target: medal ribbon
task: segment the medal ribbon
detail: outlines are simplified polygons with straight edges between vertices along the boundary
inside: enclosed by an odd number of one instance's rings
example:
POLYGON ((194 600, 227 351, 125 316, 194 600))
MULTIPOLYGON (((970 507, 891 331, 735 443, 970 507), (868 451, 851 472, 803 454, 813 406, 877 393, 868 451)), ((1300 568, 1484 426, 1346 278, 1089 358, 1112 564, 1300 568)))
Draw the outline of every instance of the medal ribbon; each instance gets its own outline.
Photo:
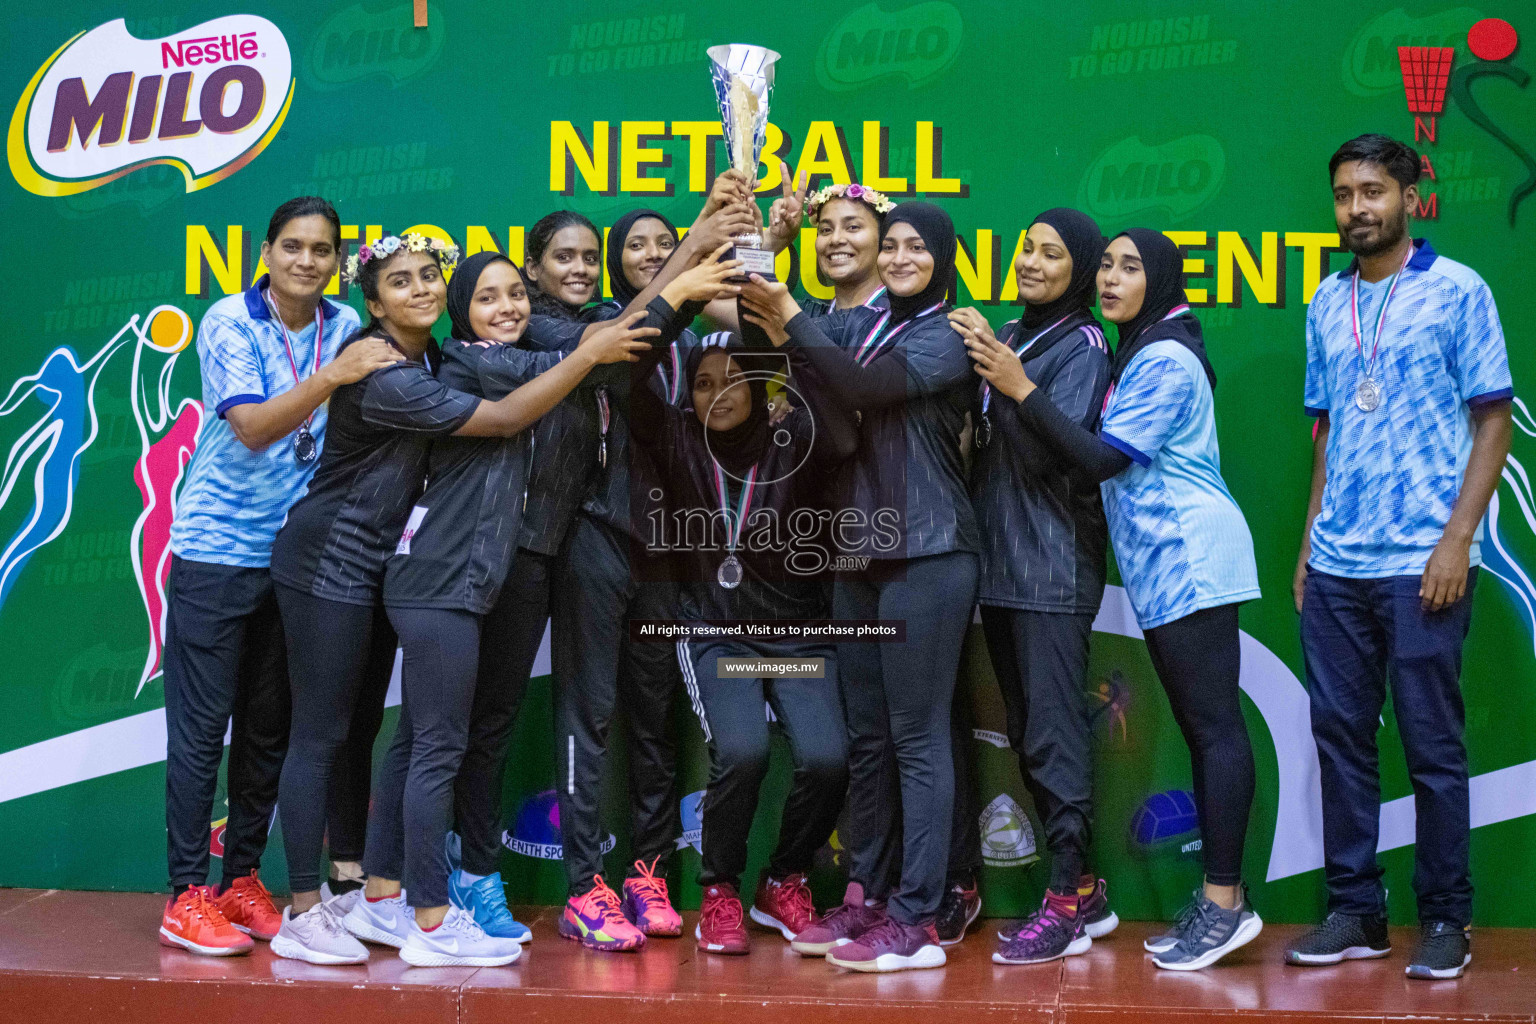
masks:
POLYGON ((1378 313, 1373 340, 1373 348, 1369 361, 1365 360, 1360 324, 1358 301, 1358 295, 1360 275, 1358 265, 1351 281, 1352 334, 1357 346, 1357 351, 1366 379, 1373 379, 1372 372, 1379 347, 1380 334, 1390 302, 1405 270, 1415 250, 1411 244, 1398 271, 1395 275, 1378 313))
MULTIPOLYGON (((302 383, 292 344, 285 324, 278 312, 268 290, 263 292, 263 297, 272 316, 278 325, 283 339, 287 356, 295 381, 295 386, 302 383)), ((311 376, 320 369, 323 346, 324 316, 324 305, 323 301, 316 306, 316 327, 314 367, 311 376)), ((313 420, 313 411, 304 422, 304 428, 309 428, 313 420)))
POLYGON ((600 437, 605 440, 609 429, 611 415, 609 401, 606 388, 599 388, 596 394, 600 423, 600 437))
POLYGON ((862 367, 867 367, 882 350, 908 325, 936 311, 943 305, 942 301, 921 311, 886 334, 882 334, 891 316, 890 309, 884 311, 856 353, 855 359, 862 367))
MULTIPOLYGON (((1015 356, 1020 356, 1043 336, 1057 328, 1073 314, 1069 312, 1057 321, 1036 334, 1014 351, 1015 356)), ((984 415, 989 409, 991 389, 989 381, 982 384, 982 411, 984 415)))
POLYGON ((731 508, 729 494, 724 474, 717 463, 713 468, 719 501, 728 521, 728 551, 733 556, 738 544, 745 524, 756 481, 758 468, 755 464, 748 472, 742 484, 740 497, 734 520, 731 519, 731 508))
POLYGON ((683 371, 678 343, 674 341, 670 347, 670 357, 671 369, 670 380, 666 382, 669 405, 676 406, 680 397, 683 371))

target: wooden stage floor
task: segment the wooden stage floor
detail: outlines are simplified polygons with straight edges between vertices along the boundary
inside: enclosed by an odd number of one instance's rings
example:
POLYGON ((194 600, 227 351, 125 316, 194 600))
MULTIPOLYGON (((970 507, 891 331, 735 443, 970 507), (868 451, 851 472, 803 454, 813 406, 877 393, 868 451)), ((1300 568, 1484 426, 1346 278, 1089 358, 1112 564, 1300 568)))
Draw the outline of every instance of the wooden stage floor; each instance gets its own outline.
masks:
MULTIPOLYGON (((1318 970, 1286 967, 1280 955, 1296 926, 1269 926, 1255 942, 1213 969, 1190 975, 1152 967, 1139 944, 1152 927, 1129 922, 1083 957, 1039 967, 1001 967, 990 962, 995 929, 980 922, 942 970, 863 976, 833 970, 823 961, 801 959, 773 933, 754 931, 752 955, 727 958, 699 953, 689 939, 654 940, 639 953, 598 955, 556 936, 556 907, 523 908, 518 919, 532 922, 536 938, 514 966, 492 969, 414 969, 380 946, 365 967, 320 967, 273 957, 262 942, 249 957, 204 959, 158 945, 156 931, 163 898, 152 895, 0 889, 0 1021, 38 1024, 83 1021, 117 1024, 289 1024, 422 1024, 491 1022, 605 1024, 656 1021, 713 1024, 845 1024, 951 1021, 1116 1024, 1277 1020, 1300 1024, 1328 1021, 1497 1021, 1536 1024, 1536 930, 1481 929, 1474 933, 1474 963, 1463 980, 1443 982, 1409 982, 1402 973, 1415 936, 1411 929, 1395 930, 1393 957, 1318 970)), ((685 915, 690 935, 695 915, 685 915)))

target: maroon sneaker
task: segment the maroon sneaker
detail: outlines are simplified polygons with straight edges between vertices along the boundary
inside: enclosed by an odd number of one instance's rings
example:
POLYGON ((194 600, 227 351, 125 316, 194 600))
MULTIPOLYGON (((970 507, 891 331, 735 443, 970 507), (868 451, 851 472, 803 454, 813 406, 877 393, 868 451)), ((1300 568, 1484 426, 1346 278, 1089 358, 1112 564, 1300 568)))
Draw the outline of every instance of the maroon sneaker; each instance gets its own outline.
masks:
POLYGON ((867 931, 857 940, 835 948, 827 954, 827 961, 836 966, 864 972, 883 972, 942 967, 948 960, 932 923, 924 926, 905 924, 888 916, 882 923, 867 931))
POLYGON ((770 877, 765 874, 758 887, 750 914, 752 921, 763 927, 780 932, 787 941, 793 942, 797 936, 821 920, 815 910, 805 873, 795 873, 780 879, 770 877))
POLYGON ((852 941, 884 920, 886 915, 884 902, 866 906, 862 884, 850 881, 845 892, 844 902, 823 915, 817 923, 811 925, 797 935, 790 945, 795 951, 808 956, 824 956, 832 949, 852 941))
POLYGON ((704 891, 700 918, 695 932, 698 950, 723 955, 743 955, 749 953, 749 943, 740 899, 734 887, 725 882, 707 887, 704 891))

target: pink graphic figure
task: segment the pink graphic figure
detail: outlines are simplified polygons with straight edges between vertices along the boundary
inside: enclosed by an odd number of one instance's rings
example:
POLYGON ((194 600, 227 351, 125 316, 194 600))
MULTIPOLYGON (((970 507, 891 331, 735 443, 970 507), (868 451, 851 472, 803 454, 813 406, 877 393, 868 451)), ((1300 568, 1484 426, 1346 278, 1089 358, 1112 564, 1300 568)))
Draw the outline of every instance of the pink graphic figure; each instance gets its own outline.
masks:
POLYGON ((140 439, 141 457, 135 462, 134 477, 144 505, 131 534, 130 555, 148 623, 148 649, 137 692, 162 669, 166 606, 166 589, 171 561, 170 534, 177 490, 194 453, 204 412, 201 402, 186 397, 174 405, 169 388, 177 358, 193 337, 189 316, 174 306, 161 306, 151 311, 144 321, 148 328, 139 332, 132 372, 132 408, 140 439), (160 367, 153 387, 147 387, 141 367, 145 349, 170 356, 160 367))

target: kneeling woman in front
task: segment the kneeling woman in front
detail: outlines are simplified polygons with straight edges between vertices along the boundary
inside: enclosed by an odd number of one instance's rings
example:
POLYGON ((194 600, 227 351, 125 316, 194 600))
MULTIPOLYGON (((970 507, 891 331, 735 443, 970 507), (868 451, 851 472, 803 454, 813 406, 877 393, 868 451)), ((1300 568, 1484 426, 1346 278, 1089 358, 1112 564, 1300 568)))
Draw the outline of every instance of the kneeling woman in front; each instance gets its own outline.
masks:
MULTIPOLYGON (((431 372, 438 353, 430 333, 445 306, 444 264, 451 264, 455 251, 432 247, 423 237, 409 234, 402 239, 391 236, 364 248, 349 269, 363 291, 372 320, 350 340, 381 336, 407 358, 333 393, 327 444, 306 495, 293 508, 274 546, 273 571, 287 635, 294 702, 293 737, 282 777, 280 806, 288 841, 290 877, 314 873, 319 859, 321 827, 311 820, 325 807, 330 771, 356 700, 389 555, 422 528, 425 511, 414 513, 428 469, 431 439, 450 437, 509 438, 526 428, 569 391, 597 360, 544 357, 555 369, 498 401, 488 401, 439 381, 431 372)), ((322 964, 366 961, 367 952, 346 930, 338 909, 322 901, 297 916, 287 912, 273 952, 322 964)), ((516 957, 487 938, 465 913, 454 919, 461 951, 485 949, 488 959, 516 957)), ((425 883, 415 933, 442 922, 448 898, 425 883)), ((406 649, 406 707, 412 713, 417 643, 401 629, 406 649)), ((440 856, 447 813, 431 839, 440 856)), ((390 798, 376 794, 375 811, 390 798)), ((432 701, 422 699, 424 717, 432 701)))
POLYGON ((1131 229, 1114 238, 1102 258, 1097 283, 1104 318, 1118 325, 1119 339, 1111 374, 1111 391, 1097 435, 1066 415, 1026 376, 1017 388, 1018 356, 994 339, 963 331, 980 373, 1016 402, 1026 423, 1087 479, 1101 482, 1110 535, 1125 586, 1175 718, 1190 749, 1196 807, 1203 838, 1204 886, 1170 932, 1145 943, 1159 968, 1188 971, 1206 967, 1259 935, 1263 923, 1248 903, 1241 881, 1242 852, 1254 788, 1254 760, 1240 705, 1238 604, 1260 597, 1250 532, 1220 473, 1213 395, 1216 376, 1207 358, 1199 323, 1184 302, 1181 253, 1157 230, 1131 229))
MULTIPOLYGON (((850 409, 817 400, 770 425, 765 381, 770 375, 731 333, 709 337, 722 343, 692 350, 685 370, 694 409, 679 411, 646 386, 633 388, 630 424, 635 440, 657 454, 657 468, 666 493, 666 510, 652 514, 650 547, 675 552, 682 585, 680 616, 695 623, 826 619, 828 612, 821 575, 828 567, 813 547, 798 548, 805 525, 817 528, 824 473, 854 452, 857 428, 850 409)), ((828 840, 836 824, 847 782, 847 746, 833 644, 823 641, 730 639, 679 640, 677 653, 687 691, 709 747, 712 772, 703 803, 702 868, 703 905, 695 935, 700 950, 718 954, 746 954, 748 940, 739 886, 748 856, 748 835, 769 763, 770 737, 765 701, 787 736, 796 770, 774 850, 755 895, 750 917, 790 941, 817 921, 806 880, 815 852, 828 840), (728 658, 820 659, 824 670, 815 679, 727 675, 720 666, 728 658)), ((665 353, 659 348, 641 364, 642 375, 665 353)))

